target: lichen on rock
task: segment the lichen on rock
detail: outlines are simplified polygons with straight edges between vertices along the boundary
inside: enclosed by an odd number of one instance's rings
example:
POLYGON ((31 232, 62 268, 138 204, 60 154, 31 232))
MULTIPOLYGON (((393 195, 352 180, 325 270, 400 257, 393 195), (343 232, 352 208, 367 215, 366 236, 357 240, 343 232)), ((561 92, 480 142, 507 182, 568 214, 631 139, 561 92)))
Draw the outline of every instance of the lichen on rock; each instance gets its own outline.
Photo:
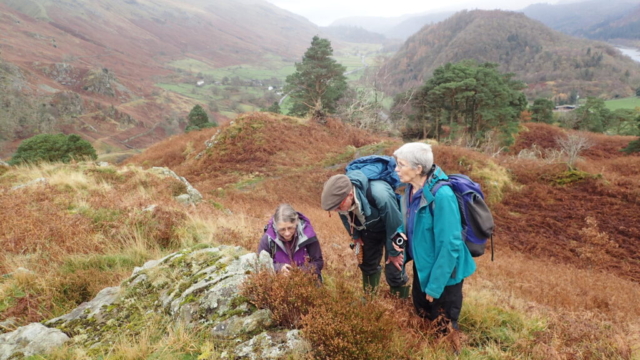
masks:
MULTIPOLYGON (((258 310, 239 294, 239 289, 247 276, 258 269, 273 271, 272 259, 265 253, 260 254, 250 253, 240 247, 222 245, 205 247, 199 246, 169 255, 161 259, 149 261, 142 266, 134 269, 133 274, 118 287, 105 288, 91 301, 83 304, 70 313, 48 321, 41 327, 58 333, 69 339, 69 343, 85 349, 90 354, 96 355, 105 352, 123 336, 139 336, 150 323, 167 327, 180 324, 188 328, 208 328, 212 339, 219 339, 221 347, 230 358, 256 358, 249 349, 259 348, 265 358, 276 358, 295 352, 308 351, 308 347, 304 341, 284 330, 276 329, 270 310, 258 310), (291 336, 301 341, 288 341, 291 336)), ((26 354, 25 349, 12 349, 15 355, 19 350, 26 354)), ((14 336, 12 332, 1 336, 14 336)), ((46 352, 45 348, 37 352, 46 352)))

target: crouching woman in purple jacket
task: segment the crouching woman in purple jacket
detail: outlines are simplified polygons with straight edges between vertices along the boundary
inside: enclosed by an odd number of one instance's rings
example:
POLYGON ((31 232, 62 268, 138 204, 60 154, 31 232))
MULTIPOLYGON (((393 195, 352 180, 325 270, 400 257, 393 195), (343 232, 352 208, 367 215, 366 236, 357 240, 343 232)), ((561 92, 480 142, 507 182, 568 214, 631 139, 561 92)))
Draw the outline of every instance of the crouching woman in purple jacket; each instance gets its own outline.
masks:
POLYGON ((321 271, 324 264, 321 248, 315 232, 308 218, 302 214, 295 211, 291 205, 287 204, 281 204, 277 208, 273 217, 264 228, 264 233, 259 243, 258 249, 258 253, 264 250, 269 253, 273 260, 276 273, 287 275, 292 268, 294 266, 313 271, 318 277, 321 282, 322 280, 321 271))

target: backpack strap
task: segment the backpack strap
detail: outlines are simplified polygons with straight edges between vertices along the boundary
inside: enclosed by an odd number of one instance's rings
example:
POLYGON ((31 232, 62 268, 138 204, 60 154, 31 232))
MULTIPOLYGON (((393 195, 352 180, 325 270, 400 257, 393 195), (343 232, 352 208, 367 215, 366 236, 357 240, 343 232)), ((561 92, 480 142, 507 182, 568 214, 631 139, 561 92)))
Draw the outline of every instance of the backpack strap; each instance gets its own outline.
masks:
POLYGON ((276 249, 277 245, 274 240, 269 239, 270 250, 272 259, 275 259, 276 249))
MULTIPOLYGON (((269 238, 268 237, 269 246, 272 259, 275 259, 275 256, 277 244, 269 238)), ((268 229, 268 225, 265 225, 263 231, 265 234, 268 229)))
MULTIPOLYGON (((432 186, 431 192, 434 197, 435 198, 437 192, 442 186, 450 186, 450 182, 446 180, 442 179, 437 181, 433 187, 432 186)), ((431 202, 431 203, 429 207, 428 207, 430 212, 433 217, 434 215, 433 211, 435 204, 435 199, 431 202)))

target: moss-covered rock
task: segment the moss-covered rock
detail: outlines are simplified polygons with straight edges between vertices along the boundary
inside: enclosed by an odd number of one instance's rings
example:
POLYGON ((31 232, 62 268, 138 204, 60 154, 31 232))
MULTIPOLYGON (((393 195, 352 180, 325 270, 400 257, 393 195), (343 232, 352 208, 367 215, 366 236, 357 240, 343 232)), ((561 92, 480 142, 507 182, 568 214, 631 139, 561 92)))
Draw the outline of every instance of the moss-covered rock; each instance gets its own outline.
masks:
POLYGON ((245 353, 250 344, 259 343, 266 355, 275 354, 279 357, 294 352, 306 351, 307 346, 300 346, 300 342, 290 341, 270 341, 271 347, 264 347, 266 339, 288 339, 287 330, 276 330, 269 310, 258 310, 248 304, 238 291, 246 276, 257 269, 273 270, 272 259, 264 252, 259 256, 254 253, 248 253, 242 247, 221 246, 197 247, 172 254, 161 259, 147 262, 141 267, 134 269, 133 274, 118 287, 105 288, 91 301, 83 304, 69 314, 48 321, 44 324, 70 338, 73 346, 84 348, 88 354, 97 355, 105 352, 123 336, 139 336, 151 324, 168 327, 179 322, 187 327, 209 328, 212 339, 220 339, 220 346, 231 358, 244 357, 238 351, 245 353), (263 341, 251 340, 257 336, 262 336, 263 341), (240 348, 236 344, 248 344, 240 348), (289 347, 289 343, 297 349, 289 347))

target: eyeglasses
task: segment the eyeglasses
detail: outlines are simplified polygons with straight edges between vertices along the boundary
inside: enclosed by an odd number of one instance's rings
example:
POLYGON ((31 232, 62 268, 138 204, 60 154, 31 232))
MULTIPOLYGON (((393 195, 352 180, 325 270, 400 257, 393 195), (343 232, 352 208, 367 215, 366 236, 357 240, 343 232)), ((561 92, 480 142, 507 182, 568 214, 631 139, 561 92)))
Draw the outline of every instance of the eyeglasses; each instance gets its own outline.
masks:
POLYGON ((296 230, 296 226, 290 226, 286 227, 278 228, 277 231, 279 234, 288 233, 294 232, 296 230))
POLYGON ((403 164, 399 162, 397 162, 396 165, 397 168, 404 168, 411 167, 411 164, 403 164))

